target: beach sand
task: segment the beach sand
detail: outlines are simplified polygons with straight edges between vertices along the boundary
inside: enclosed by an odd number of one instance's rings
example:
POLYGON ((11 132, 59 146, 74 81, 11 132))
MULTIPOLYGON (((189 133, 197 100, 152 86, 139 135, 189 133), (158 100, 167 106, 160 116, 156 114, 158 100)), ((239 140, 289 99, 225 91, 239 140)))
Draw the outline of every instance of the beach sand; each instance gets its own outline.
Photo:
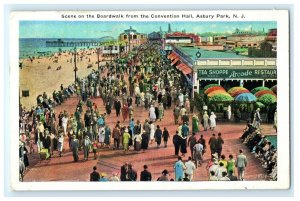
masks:
MULTIPOLYGON (((30 109, 31 107, 36 105, 36 97, 44 92, 46 92, 48 96, 52 96, 53 90, 59 91, 61 83, 65 87, 66 87, 73 83, 75 79, 74 68, 74 56, 68 52, 63 52, 59 57, 57 53, 52 57, 41 57, 36 59, 32 62, 28 59, 20 60, 23 64, 22 69, 19 70, 20 76, 20 101, 22 105, 26 107, 26 109, 30 109), (22 90, 29 90, 29 97, 22 97, 22 90), (55 56, 59 58, 57 63, 53 62, 55 56), (62 66, 60 70, 56 70, 58 66, 62 66), (48 66, 51 66, 51 69, 48 69, 48 66), (72 60, 72 63, 69 61, 72 60)), ((87 50, 77 50, 78 54, 81 55, 81 53, 84 55, 81 61, 80 56, 77 56, 77 77, 81 78, 86 77, 90 72, 91 74, 92 69, 97 70, 97 54, 95 49, 91 49, 87 50), (90 64, 94 66, 90 68, 86 68, 90 64)), ((105 65, 106 61, 99 54, 100 65, 105 65)))

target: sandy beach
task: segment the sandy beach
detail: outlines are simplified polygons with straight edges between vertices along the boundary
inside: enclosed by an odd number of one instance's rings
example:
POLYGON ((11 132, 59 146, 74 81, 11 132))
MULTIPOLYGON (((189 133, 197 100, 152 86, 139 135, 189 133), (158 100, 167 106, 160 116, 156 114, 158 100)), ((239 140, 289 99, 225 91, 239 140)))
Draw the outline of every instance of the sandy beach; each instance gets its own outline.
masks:
MULTIPOLYGON (((20 103, 28 109, 35 105, 36 105, 36 97, 44 92, 46 92, 48 96, 52 96, 53 91, 56 90, 56 91, 60 90, 60 86, 62 83, 64 87, 66 87, 74 82, 75 78, 74 71, 74 57, 71 53, 67 52, 63 52, 60 56, 57 52, 53 57, 41 57, 33 60, 32 62, 28 59, 23 59, 19 61, 23 63, 22 69, 19 70, 20 74, 20 95, 22 95, 22 90, 29 90, 29 97, 20 97, 20 103), (57 70, 60 65, 62 69, 57 70), (57 59, 57 63, 53 61, 57 59), (52 68, 48 69, 49 65, 52 68), (72 60, 72 63, 69 61, 72 60)), ((86 76, 94 69, 96 70, 98 66, 97 63, 97 54, 95 49, 90 49, 88 50, 77 50, 78 53, 77 58, 77 77, 82 78, 86 76), (88 68, 88 64, 92 64, 92 67, 88 68), (84 55, 81 60, 80 54, 84 55)), ((104 65, 106 61, 99 54, 100 65, 104 65)))

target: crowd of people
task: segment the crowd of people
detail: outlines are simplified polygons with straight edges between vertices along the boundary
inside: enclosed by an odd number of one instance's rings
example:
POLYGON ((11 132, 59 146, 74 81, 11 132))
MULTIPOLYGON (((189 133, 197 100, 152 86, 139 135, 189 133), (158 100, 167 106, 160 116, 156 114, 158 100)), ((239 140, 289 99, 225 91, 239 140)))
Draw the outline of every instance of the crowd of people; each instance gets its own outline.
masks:
MULTIPOLYGON (((192 181, 195 169, 203 164, 203 155, 206 151, 206 143, 202 134, 197 141, 196 135, 200 130, 199 115, 193 114, 194 106, 191 100, 191 92, 181 75, 170 63, 164 55, 160 54, 160 47, 156 44, 149 43, 140 47, 128 56, 114 58, 113 62, 100 65, 98 69, 93 71, 85 78, 78 78, 76 82, 67 87, 62 86, 58 92, 54 91, 51 98, 45 93, 37 97, 37 106, 28 111, 20 105, 20 175, 24 176, 24 171, 29 164, 27 154, 36 151, 45 159, 49 159, 54 156, 62 157, 67 147, 72 151, 74 162, 79 162, 79 151, 83 151, 83 160, 89 160, 89 154, 93 152, 93 159, 97 159, 99 149, 103 148, 122 149, 126 155, 130 150, 145 152, 149 146, 166 147, 171 136, 167 127, 163 128, 159 125, 164 116, 166 110, 173 110, 174 122, 178 126, 172 138, 175 154, 179 159, 174 165, 175 175, 174 181, 192 181), (72 114, 67 111, 55 112, 55 106, 61 104, 66 100, 75 95, 81 98, 72 114), (135 110, 138 107, 142 108, 150 114, 143 122, 135 117, 135 110), (113 113, 122 119, 112 127, 109 126, 106 121, 113 113), (101 113, 94 98, 102 98, 106 111, 101 113), (191 155, 185 163, 182 159, 188 152, 188 147, 191 155), (66 139, 69 146, 65 147, 66 139)), ((242 167, 239 157, 235 161, 230 154, 228 161, 222 153, 222 147, 224 143, 220 132, 217 138, 214 133, 208 142, 212 156, 208 168, 209 175, 208 180, 227 180, 227 176, 231 181, 235 174, 234 165, 238 170, 238 180, 243 180, 243 169, 247 164, 242 167)), ((90 181, 137 181, 137 173, 133 168, 132 164, 126 164, 121 168, 120 177, 114 172, 109 179, 105 173, 99 174, 96 170, 96 166, 90 177, 90 181)), ((277 167, 268 161, 274 158, 274 153, 261 147, 262 143, 252 146, 251 133, 243 138, 251 144, 251 150, 255 151, 258 156, 264 160, 267 167, 277 167)), ((212 111, 209 117, 206 110, 202 117, 201 123, 205 131, 209 129, 213 131, 216 126, 216 116, 212 111)), ((140 176, 141 181, 153 180, 146 164, 140 176)), ((157 181, 172 181, 169 177, 169 171, 165 169, 157 181)))
POLYGON ((240 138, 245 145, 246 143, 246 145, 251 153, 255 154, 256 155, 254 156, 260 160, 262 165, 266 170, 268 174, 270 180, 277 180, 277 150, 273 144, 269 141, 267 137, 262 134, 261 135, 260 129, 256 128, 251 122, 248 122, 243 134, 240 138))

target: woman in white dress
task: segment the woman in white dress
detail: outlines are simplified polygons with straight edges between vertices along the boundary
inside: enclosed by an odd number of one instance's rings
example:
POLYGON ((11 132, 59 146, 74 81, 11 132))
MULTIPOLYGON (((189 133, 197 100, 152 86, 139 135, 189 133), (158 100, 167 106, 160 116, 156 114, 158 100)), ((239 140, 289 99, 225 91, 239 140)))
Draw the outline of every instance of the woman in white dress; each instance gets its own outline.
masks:
POLYGON ((98 135, 99 141, 101 148, 104 144, 105 136, 105 131, 104 127, 99 127, 98 131, 98 135))
POLYGON ((59 157, 61 157, 63 149, 64 141, 64 137, 63 133, 59 133, 58 143, 57 147, 58 146, 59 157))
POLYGON ((149 110, 149 115, 150 121, 155 121, 157 117, 156 118, 155 109, 153 105, 152 104, 149 110))
POLYGON ((154 123, 151 121, 150 122, 150 143, 151 145, 154 141, 155 127, 154 123))
POLYGON ((65 137, 67 133, 67 131, 68 119, 67 115, 64 115, 62 119, 62 125, 64 132, 65 137))
POLYGON ((213 130, 214 130, 214 129, 216 126, 216 116, 213 111, 212 113, 211 111, 210 120, 210 129, 213 130))

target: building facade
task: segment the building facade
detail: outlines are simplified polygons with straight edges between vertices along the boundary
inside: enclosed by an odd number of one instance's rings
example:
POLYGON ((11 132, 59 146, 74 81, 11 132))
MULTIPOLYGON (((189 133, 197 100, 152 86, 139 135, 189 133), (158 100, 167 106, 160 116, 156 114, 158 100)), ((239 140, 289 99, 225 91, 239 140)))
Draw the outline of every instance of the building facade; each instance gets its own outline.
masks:
POLYGON ((172 52, 168 58, 173 61, 171 64, 175 66, 179 70, 193 83, 193 91, 198 91, 208 84, 215 83, 224 86, 228 86, 228 88, 235 86, 244 86, 249 89, 254 88, 257 86, 274 86, 277 82, 277 58, 250 58, 239 54, 216 51, 212 51, 194 47, 187 47, 176 45, 174 45, 172 52))
POLYGON ((147 35, 138 32, 130 26, 130 28, 126 30, 124 30, 124 32, 119 35, 119 39, 120 41, 125 43, 130 46, 138 46, 146 42, 147 42, 147 35))

